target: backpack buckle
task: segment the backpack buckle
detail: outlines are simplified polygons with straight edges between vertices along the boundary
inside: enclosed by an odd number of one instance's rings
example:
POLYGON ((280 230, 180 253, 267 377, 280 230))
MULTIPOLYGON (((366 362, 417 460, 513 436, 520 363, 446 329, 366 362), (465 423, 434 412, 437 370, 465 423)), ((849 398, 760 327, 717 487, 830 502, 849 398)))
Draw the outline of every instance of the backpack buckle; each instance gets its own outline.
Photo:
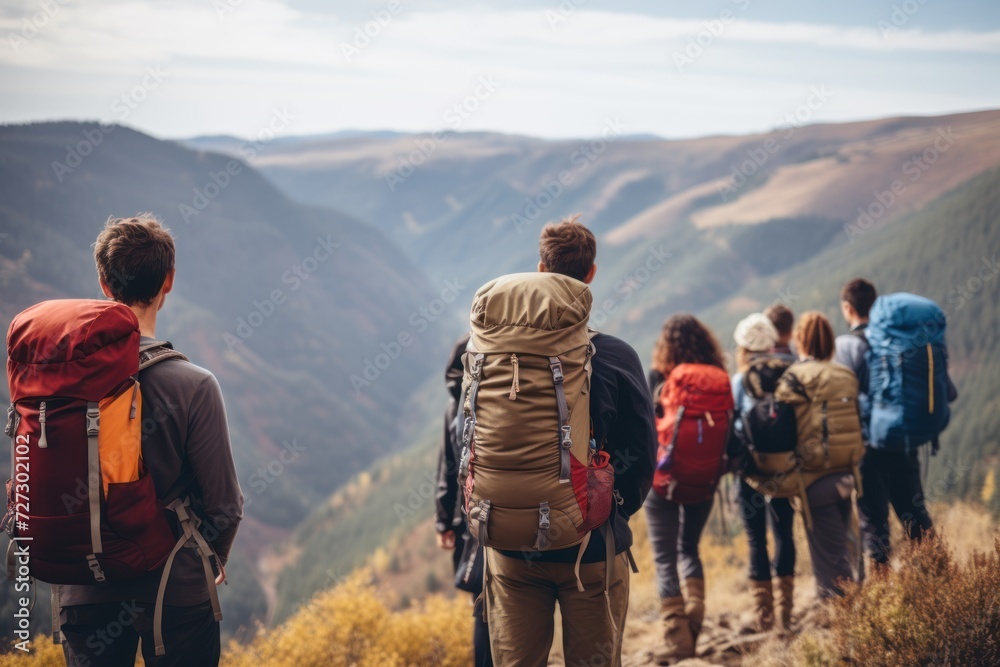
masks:
POLYGON ((570 425, 563 425, 561 428, 562 433, 561 444, 565 449, 569 449, 572 447, 571 430, 570 425))
POLYGON ((12 402, 8 408, 5 429, 5 434, 9 437, 14 437, 19 419, 19 416, 12 402))
POLYGON ((100 414, 99 407, 89 407, 87 411, 87 435, 90 437, 95 437, 99 435, 100 414))
POLYGON ((542 502, 539 507, 539 528, 543 530, 548 530, 550 527, 550 510, 548 502, 542 502))
POLYGON ((466 447, 470 446, 472 434, 474 430, 476 421, 470 416, 465 419, 462 438, 463 443, 466 447))
POLYGON ((470 370, 470 376, 476 380, 480 379, 484 360, 484 354, 475 354, 470 370))
POLYGON ((555 384, 562 384, 564 379, 562 367, 562 363, 558 359, 550 363, 551 373, 552 371, 553 380, 555 384))
POLYGON ((96 582, 104 582, 106 578, 96 558, 96 554, 89 554, 86 556, 88 563, 88 565, 94 576, 96 582))

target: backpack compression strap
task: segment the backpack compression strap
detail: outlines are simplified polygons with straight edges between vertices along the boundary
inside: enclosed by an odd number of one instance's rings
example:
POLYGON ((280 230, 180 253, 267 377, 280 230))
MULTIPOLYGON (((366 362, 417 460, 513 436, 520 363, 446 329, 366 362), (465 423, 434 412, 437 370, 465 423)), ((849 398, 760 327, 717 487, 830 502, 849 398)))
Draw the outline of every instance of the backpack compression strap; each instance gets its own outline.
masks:
POLYGON ((568 406, 563 386, 564 377, 562 367, 562 363, 559 357, 548 357, 549 363, 554 383, 558 414, 560 439, 560 475, 559 480, 560 484, 569 483, 571 476, 571 459, 570 461, 572 442, 568 406))
POLYGON ((174 559, 179 550, 193 541, 202 562, 214 615, 216 621, 222 621, 222 613, 214 574, 208 555, 215 556, 218 562, 218 557, 198 529, 196 516, 188 511, 190 500, 186 497, 176 499, 166 507, 177 514, 182 530, 182 534, 167 558, 160 581, 155 605, 153 625, 155 652, 156 656, 163 656, 165 652, 162 630, 162 613, 166 588, 174 559))
POLYGON ((101 477, 101 469, 99 451, 100 410, 98 402, 88 402, 86 415, 87 419, 86 423, 88 443, 88 484, 89 506, 92 552, 85 557, 97 583, 105 581, 105 576, 95 556, 103 552, 100 517, 101 477))
POLYGON ((140 348, 139 367, 140 371, 162 361, 175 358, 187 361, 188 359, 185 355, 178 351, 174 350, 170 342, 157 340, 147 344, 143 344, 140 348))

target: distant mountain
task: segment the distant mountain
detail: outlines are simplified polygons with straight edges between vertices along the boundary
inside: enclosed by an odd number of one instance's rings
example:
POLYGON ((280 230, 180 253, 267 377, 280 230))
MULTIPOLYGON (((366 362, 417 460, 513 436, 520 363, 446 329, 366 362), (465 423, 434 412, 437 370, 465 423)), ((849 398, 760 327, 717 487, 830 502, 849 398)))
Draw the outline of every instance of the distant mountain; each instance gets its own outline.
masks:
POLYGON ((848 243, 851 225, 877 226, 912 212, 975 175, 1000 164, 1000 110, 943 116, 895 118, 842 124, 784 125, 769 133, 684 140, 629 140, 627 124, 611 118, 595 140, 555 141, 485 133, 404 134, 390 139, 344 138, 272 146, 254 162, 277 186, 299 201, 333 206, 372 223, 392 238, 437 281, 456 276, 476 285, 499 273, 532 268, 536 259, 535 239, 543 223, 577 211, 601 239, 596 296, 620 309, 604 326, 614 333, 624 331, 623 318, 636 318, 633 283, 657 295, 654 307, 695 309, 724 298, 755 276, 784 269, 833 243, 848 243), (792 247, 769 243, 761 256, 741 249, 755 234, 747 226, 767 224, 793 238, 792 247), (662 247, 673 259, 643 282, 634 275, 650 250, 662 247))
MULTIPOLYGON (((44 298, 100 297, 91 247, 106 218, 151 211, 161 216, 177 237, 177 281, 161 317, 159 334, 218 376, 225 394, 238 470, 249 508, 236 548, 247 569, 244 577, 232 576, 234 586, 253 585, 257 557, 283 539, 317 502, 381 456, 401 450, 413 443, 398 410, 448 351, 436 328, 444 319, 419 315, 440 297, 417 268, 378 231, 342 213, 292 203, 248 165, 223 155, 196 151, 118 126, 106 128, 87 123, 49 123, 0 127, 0 320, 3 331, 15 313, 44 298)), ((249 621, 232 612, 226 622, 249 621)), ((7 459, 0 456, 0 472, 6 472, 7 459)))
POLYGON ((254 144, 256 150, 264 151, 267 147, 279 146, 285 148, 301 144, 314 144, 327 141, 360 138, 371 140, 393 139, 404 134, 399 132, 387 130, 343 130, 324 134, 282 136, 251 138, 242 138, 231 135, 205 135, 179 140, 181 144, 193 149, 230 154, 239 157, 246 157, 246 154, 241 154, 241 146, 254 144))

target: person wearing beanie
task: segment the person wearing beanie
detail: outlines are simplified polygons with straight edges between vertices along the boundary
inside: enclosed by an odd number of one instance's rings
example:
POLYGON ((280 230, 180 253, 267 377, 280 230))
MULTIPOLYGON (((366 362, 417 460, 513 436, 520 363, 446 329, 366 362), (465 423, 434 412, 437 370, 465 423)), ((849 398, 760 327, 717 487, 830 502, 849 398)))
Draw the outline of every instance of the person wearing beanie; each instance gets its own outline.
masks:
MULTIPOLYGON (((796 554, 793 534, 794 510, 788 498, 773 498, 761 493, 748 482, 749 473, 740 477, 739 496, 740 514, 746 531, 749 548, 749 576, 755 611, 755 630, 759 632, 769 631, 774 625, 776 608, 778 627, 784 632, 790 631, 796 554), (775 551, 773 562, 769 557, 767 545, 767 518, 770 514, 775 551), (777 600, 774 595, 773 576, 778 578, 777 600)), ((770 319, 762 313, 754 313, 740 321, 735 330, 737 372, 731 380, 737 414, 733 427, 738 431, 743 428, 741 415, 754 407, 755 399, 748 394, 744 384, 744 375, 763 364, 783 371, 792 361, 785 356, 772 353, 779 340, 779 333, 770 319)))

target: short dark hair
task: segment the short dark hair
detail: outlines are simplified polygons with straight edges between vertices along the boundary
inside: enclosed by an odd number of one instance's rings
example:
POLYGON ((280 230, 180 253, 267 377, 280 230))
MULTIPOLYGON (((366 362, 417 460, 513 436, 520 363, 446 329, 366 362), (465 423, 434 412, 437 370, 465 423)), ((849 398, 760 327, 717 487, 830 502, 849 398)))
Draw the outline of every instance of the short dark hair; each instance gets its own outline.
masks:
POLYGON ((841 301, 850 304, 854 309, 859 317, 867 317, 872 306, 877 297, 876 289, 872 283, 862 278, 855 278, 843 286, 840 295, 841 301))
POLYGON ((772 323, 780 336, 784 337, 789 336, 792 332, 795 318, 793 312, 787 307, 782 304, 776 304, 765 309, 763 313, 772 323))
POLYGON ((108 288, 114 300, 129 306, 140 304, 149 306, 159 293, 169 273, 174 269, 175 249, 173 238, 169 230, 152 214, 142 213, 130 218, 109 218, 94 244, 96 265, 100 279, 108 288))
POLYGON ((548 271, 565 275, 583 281, 593 266, 596 256, 596 239, 593 233, 578 221, 579 215, 575 215, 558 223, 546 225, 542 230, 539 241, 539 253, 540 261, 548 271))

